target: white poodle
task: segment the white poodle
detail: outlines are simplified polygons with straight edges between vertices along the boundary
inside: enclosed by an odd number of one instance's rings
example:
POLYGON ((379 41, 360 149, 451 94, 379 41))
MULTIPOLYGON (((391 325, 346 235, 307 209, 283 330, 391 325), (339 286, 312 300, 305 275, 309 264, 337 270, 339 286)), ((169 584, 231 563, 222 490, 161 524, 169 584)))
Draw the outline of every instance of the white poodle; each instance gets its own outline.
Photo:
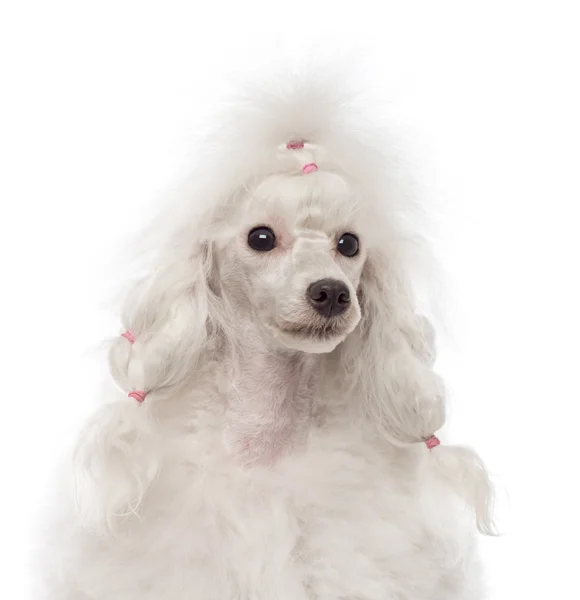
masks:
POLYGON ((149 270, 128 294, 121 333, 110 348, 110 370, 121 392, 98 410, 82 434, 75 457, 70 499, 61 500, 50 549, 51 560, 40 597, 55 600, 476 600, 483 596, 474 529, 491 534, 491 487, 484 466, 470 449, 441 445, 435 435, 445 422, 445 390, 434 370, 433 331, 428 321, 418 314, 407 247, 414 242, 412 202, 381 129, 367 125, 353 102, 322 86, 305 84, 277 93, 262 93, 239 102, 223 120, 220 131, 203 142, 200 162, 179 201, 167 208, 168 218, 154 227, 162 239, 156 242, 149 270))

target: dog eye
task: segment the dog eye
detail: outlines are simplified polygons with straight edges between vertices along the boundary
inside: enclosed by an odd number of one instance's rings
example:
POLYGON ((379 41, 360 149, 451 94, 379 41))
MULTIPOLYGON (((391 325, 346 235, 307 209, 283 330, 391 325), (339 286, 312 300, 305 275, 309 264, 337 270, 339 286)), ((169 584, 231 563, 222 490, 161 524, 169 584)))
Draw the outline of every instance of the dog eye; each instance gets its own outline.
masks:
POLYGON ((248 245, 256 251, 265 252, 270 251, 276 247, 276 238, 274 233, 270 228, 264 227, 259 227, 250 231, 248 235, 248 245))
POLYGON ((349 233, 344 233, 341 237, 338 242, 337 247, 338 252, 347 257, 353 257, 358 253, 359 249, 359 241, 357 237, 353 234, 349 233))

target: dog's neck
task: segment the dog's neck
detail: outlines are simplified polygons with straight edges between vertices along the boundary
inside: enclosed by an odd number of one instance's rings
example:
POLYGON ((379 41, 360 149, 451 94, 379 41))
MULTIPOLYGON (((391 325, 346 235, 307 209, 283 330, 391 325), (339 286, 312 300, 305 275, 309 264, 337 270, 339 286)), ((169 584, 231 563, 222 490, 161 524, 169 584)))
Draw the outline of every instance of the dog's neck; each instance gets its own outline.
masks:
POLYGON ((286 349, 279 345, 258 326, 247 325, 240 328, 236 342, 229 348, 226 441, 231 454, 244 465, 273 465, 284 455, 298 447, 303 440, 308 422, 313 399, 317 367, 320 357, 286 349))

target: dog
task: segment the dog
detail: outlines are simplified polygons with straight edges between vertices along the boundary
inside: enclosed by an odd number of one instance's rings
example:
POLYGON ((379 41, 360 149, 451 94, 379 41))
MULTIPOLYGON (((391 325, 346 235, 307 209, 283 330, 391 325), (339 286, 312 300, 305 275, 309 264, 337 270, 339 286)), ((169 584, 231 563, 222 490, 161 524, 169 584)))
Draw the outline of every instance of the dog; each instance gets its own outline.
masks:
POLYGON ((216 133, 204 140, 191 178, 152 229, 155 245, 151 264, 127 295, 120 335, 110 344, 110 371, 118 389, 96 412, 82 432, 74 456, 70 489, 65 485, 55 520, 41 597, 52 600, 478 600, 485 595, 477 548, 477 530, 493 534, 491 482, 479 457, 471 449, 440 444, 436 434, 445 422, 445 387, 435 371, 434 327, 418 309, 408 248, 418 238, 413 223, 415 207, 383 128, 367 124, 355 100, 315 80, 245 95, 223 118, 216 133))

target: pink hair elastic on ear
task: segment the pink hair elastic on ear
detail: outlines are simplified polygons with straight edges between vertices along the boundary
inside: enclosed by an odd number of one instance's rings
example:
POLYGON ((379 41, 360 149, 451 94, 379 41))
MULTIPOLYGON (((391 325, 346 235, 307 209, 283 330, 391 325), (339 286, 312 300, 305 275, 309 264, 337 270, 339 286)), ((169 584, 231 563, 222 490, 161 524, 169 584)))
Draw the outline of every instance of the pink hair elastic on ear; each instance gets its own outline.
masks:
POLYGON ((292 140, 288 142, 287 141, 286 147, 287 149, 292 150, 300 149, 304 148, 304 142, 302 141, 296 140, 292 140))
POLYGON ((430 450, 434 448, 439 445, 441 443, 439 439, 434 435, 431 436, 425 440, 425 443, 428 449, 430 450))
POLYGON ((308 174, 314 172, 318 170, 318 166, 314 163, 309 163, 305 165, 304 165, 302 169, 303 174, 308 174))
POLYGON ((144 400, 147 395, 147 392, 146 392, 142 390, 134 390, 128 393, 128 397, 134 398, 140 405, 144 400))
POLYGON ((129 341, 132 345, 135 341, 135 339, 132 333, 128 330, 121 334, 121 337, 123 337, 129 341))

